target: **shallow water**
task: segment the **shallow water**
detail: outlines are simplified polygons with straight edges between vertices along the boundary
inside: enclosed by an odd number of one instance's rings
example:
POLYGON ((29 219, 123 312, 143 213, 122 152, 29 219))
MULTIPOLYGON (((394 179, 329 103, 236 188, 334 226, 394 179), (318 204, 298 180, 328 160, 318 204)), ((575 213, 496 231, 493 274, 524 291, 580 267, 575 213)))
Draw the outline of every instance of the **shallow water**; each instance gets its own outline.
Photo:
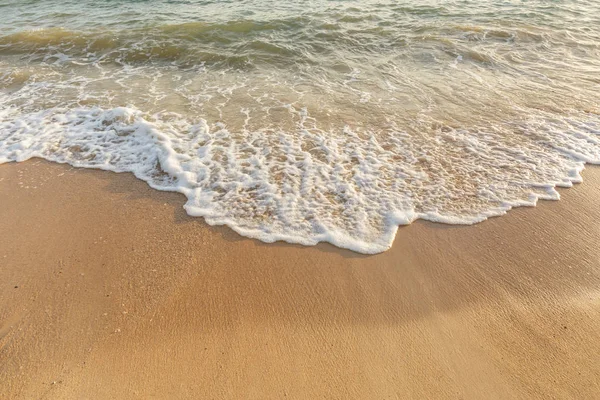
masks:
POLYGON ((534 205, 538 198, 559 199, 554 186, 569 186, 578 180, 585 163, 600 163, 600 6, 596 1, 528 2, 494 1, 471 2, 463 1, 298 1, 280 5, 265 1, 102 1, 14 0, 0 6, 0 163, 40 157, 77 166, 132 172, 156 189, 178 191, 187 195, 186 211, 213 224, 226 224, 243 235, 266 241, 282 240, 309 245, 324 241, 365 253, 382 252, 390 246, 398 226, 419 218, 448 223, 475 223, 519 205, 534 205))

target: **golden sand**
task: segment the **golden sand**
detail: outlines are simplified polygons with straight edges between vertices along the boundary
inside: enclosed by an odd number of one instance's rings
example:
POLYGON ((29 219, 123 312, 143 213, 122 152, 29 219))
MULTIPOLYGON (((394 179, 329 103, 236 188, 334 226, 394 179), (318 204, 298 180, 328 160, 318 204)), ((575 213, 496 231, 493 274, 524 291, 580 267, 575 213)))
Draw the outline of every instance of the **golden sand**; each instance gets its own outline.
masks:
POLYGON ((310 248, 282 243, 266 244, 238 236, 227 228, 207 226, 202 219, 187 217, 182 207, 185 198, 179 194, 154 191, 131 175, 79 169, 36 160, 0 166, 0 399, 127 399, 131 398, 258 399, 392 399, 399 398, 498 399, 599 398, 600 380, 600 170, 590 168, 584 172, 585 183, 561 192, 561 202, 542 202, 537 208, 522 208, 474 226, 452 226, 418 222, 399 230, 393 249, 375 256, 363 256, 325 244, 310 248))

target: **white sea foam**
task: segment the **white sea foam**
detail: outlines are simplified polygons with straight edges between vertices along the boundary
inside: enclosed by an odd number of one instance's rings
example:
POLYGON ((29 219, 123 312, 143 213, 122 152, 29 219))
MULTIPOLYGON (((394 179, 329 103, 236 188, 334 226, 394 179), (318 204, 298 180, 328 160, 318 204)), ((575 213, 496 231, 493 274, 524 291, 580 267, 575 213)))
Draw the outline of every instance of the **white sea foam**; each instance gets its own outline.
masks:
POLYGON ((189 198, 185 208, 190 215, 203 217, 211 225, 227 225, 242 235, 268 242, 280 240, 308 245, 324 241, 362 253, 378 253, 390 248, 399 225, 408 224, 418 218, 452 224, 472 224, 506 212, 513 206, 534 205, 539 198, 558 199, 554 186, 568 186, 581 180, 579 173, 587 162, 600 163, 599 124, 591 120, 559 119, 533 119, 519 126, 523 136, 519 147, 510 147, 503 143, 507 127, 488 127, 484 130, 441 130, 432 142, 416 148, 408 133, 392 130, 367 137, 346 129, 341 135, 304 129, 302 119, 296 131, 247 131, 242 134, 231 133, 223 124, 211 128, 203 119, 193 123, 174 113, 148 114, 132 107, 102 108, 54 108, 25 113, 14 107, 7 107, 0 112, 0 163, 38 157, 75 166, 133 173, 156 189, 181 192, 189 198))

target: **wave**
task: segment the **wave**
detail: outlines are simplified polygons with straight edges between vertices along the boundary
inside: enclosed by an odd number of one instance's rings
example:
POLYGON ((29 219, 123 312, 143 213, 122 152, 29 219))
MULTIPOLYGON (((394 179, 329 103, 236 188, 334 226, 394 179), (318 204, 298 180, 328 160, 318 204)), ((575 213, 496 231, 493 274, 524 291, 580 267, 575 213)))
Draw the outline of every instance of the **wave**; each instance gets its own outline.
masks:
POLYGON ((515 206, 534 205, 538 199, 559 199, 555 187, 579 182, 584 164, 600 162, 600 119, 596 86, 600 69, 599 32, 576 6, 528 4, 448 3, 441 7, 388 2, 317 2, 311 11, 299 4, 256 2, 251 7, 233 2, 130 2, 127 10, 86 0, 66 5, 56 0, 47 0, 42 13, 37 4, 16 2, 3 11, 11 24, 0 24, 0 163, 39 157, 76 166, 132 173, 156 189, 182 192, 187 197, 186 210, 212 224, 226 224, 243 235, 266 241, 284 240, 309 245, 324 241, 365 253, 382 252, 391 245, 398 226, 420 218, 438 222, 472 224, 502 213, 515 206))
POLYGON ((303 118, 295 131, 260 131, 236 133, 219 124, 212 127, 204 120, 192 123, 176 113, 147 114, 133 107, 54 109, 25 113, 13 107, 0 111, 0 163, 39 157, 75 166, 133 173, 155 189, 182 192, 188 199, 185 208, 189 215, 203 217, 210 225, 227 225, 240 234, 267 242, 280 240, 308 245, 324 241, 362 253, 378 253, 390 248, 399 225, 408 224, 418 218, 452 224, 472 224, 503 213, 515 206, 534 205, 538 199, 559 199, 555 188, 581 181, 580 173, 585 162, 600 163, 600 122, 595 115, 581 115, 576 118, 531 119, 526 123, 474 128, 469 131, 441 125, 434 127, 438 135, 438 141, 420 143, 405 132, 391 130, 384 133, 366 135, 346 129, 341 134, 315 131, 302 126, 308 117, 305 111, 289 109, 303 118), (520 145, 514 148, 505 142, 507 129, 520 132, 520 145))
MULTIPOLYGON (((522 44, 535 43, 551 45, 553 38, 548 32, 537 32, 517 27, 502 30, 480 26, 451 25, 445 26, 423 24, 415 28, 407 29, 385 20, 377 24, 351 22, 357 19, 341 15, 335 23, 302 17, 264 22, 248 20, 231 21, 224 23, 193 22, 152 26, 143 28, 78 31, 61 28, 49 28, 21 31, 0 37, 0 55, 16 55, 27 56, 30 62, 41 62, 54 54, 61 53, 80 63, 99 62, 111 62, 137 64, 158 62, 190 65, 205 64, 216 68, 227 67, 246 69, 265 64, 285 66, 296 64, 312 64, 339 59, 341 54, 352 55, 363 62, 374 55, 389 54, 401 55, 405 52, 421 48, 428 42, 456 48, 474 41, 522 44)), ((470 48, 477 58, 488 60, 493 56, 470 48)), ((495 51, 493 46, 486 51, 495 51)))

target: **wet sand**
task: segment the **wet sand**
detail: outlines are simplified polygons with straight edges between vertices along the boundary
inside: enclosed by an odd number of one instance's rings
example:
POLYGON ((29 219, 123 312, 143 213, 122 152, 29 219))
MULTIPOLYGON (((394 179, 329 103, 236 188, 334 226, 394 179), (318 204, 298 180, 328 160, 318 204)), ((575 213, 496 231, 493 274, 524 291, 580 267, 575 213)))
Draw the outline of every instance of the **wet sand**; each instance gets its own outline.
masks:
POLYGON ((207 226, 202 220, 185 215, 182 194, 157 192, 131 175, 78 169, 37 160, 0 166, 0 399, 127 399, 131 398, 274 399, 363 399, 428 398, 469 399, 598 398, 600 383, 600 168, 587 168, 583 184, 561 191, 561 202, 543 202, 535 208, 520 208, 475 226, 452 226, 421 222, 400 229, 392 249, 377 256, 364 256, 324 244, 311 248, 282 243, 266 244, 239 236, 227 228, 207 226))

